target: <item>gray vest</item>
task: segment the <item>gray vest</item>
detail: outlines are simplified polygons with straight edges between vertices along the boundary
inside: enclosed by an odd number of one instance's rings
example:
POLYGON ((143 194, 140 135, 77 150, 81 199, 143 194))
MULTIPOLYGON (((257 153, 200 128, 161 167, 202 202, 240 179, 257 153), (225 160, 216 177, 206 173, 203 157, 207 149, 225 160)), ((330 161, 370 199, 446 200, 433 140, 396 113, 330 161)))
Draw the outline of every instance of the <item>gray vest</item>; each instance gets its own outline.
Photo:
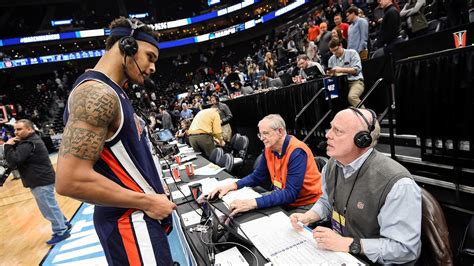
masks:
POLYGON ((329 160, 326 171, 326 180, 329 202, 342 217, 344 212, 344 208, 348 199, 347 208, 345 216, 346 222, 346 236, 358 238, 380 238, 380 227, 378 223, 377 217, 381 209, 385 202, 387 195, 395 183, 400 179, 404 177, 411 177, 411 174, 400 164, 375 150, 373 151, 359 170, 355 171, 349 178, 345 179, 341 168, 337 166, 334 159, 329 160), (335 188, 335 178, 337 178, 337 187, 335 205, 333 205, 335 188), (360 171, 352 193, 350 192, 359 171, 360 171))

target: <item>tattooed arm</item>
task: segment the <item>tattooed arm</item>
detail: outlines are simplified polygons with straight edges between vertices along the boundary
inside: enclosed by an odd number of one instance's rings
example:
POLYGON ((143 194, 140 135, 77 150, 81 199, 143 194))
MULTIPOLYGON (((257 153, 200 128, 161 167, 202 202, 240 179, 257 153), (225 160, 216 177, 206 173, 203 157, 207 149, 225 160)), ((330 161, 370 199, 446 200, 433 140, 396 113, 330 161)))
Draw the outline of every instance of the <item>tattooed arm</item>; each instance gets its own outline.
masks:
POLYGON ((56 187, 59 194, 72 197, 80 200, 96 204, 126 208, 134 208, 143 210, 152 218, 161 219, 169 215, 176 206, 162 194, 152 195, 136 192, 124 188, 93 170, 93 166, 100 156, 106 139, 113 135, 121 118, 119 100, 111 88, 101 83, 91 81, 83 84, 74 91, 69 100, 70 114, 64 133, 57 164, 56 187))

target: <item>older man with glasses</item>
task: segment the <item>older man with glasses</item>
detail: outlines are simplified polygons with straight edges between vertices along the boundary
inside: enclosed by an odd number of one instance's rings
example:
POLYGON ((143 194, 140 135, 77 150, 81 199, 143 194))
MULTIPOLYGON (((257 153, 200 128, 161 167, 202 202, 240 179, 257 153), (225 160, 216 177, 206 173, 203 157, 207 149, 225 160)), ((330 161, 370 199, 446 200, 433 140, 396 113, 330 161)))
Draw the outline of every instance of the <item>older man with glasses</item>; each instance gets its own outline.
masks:
POLYGON ((230 191, 239 189, 245 187, 253 187, 261 185, 270 180, 273 185, 273 192, 256 199, 236 200, 230 203, 231 215, 250 210, 278 206, 283 206, 284 209, 290 212, 295 212, 307 210, 319 199, 322 193, 321 182, 321 175, 315 162, 313 154, 309 147, 295 137, 287 134, 285 122, 279 114, 272 114, 263 118, 258 124, 259 132, 258 136, 264 144, 265 148, 262 156, 255 170, 250 174, 237 182, 217 188, 209 194, 209 198, 213 198, 217 193, 220 199, 230 191))

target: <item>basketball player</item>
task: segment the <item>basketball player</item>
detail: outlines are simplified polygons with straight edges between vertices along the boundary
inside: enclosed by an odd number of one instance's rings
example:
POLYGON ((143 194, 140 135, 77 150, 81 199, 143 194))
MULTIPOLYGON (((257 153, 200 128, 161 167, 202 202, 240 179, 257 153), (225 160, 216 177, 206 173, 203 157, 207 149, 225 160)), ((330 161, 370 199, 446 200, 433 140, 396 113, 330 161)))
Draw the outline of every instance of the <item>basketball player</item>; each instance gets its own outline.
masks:
POLYGON ((57 165, 57 179, 56 186, 58 193, 90 203, 95 204, 94 224, 109 265, 120 265, 124 264, 137 265, 169 265, 173 263, 166 234, 171 230, 171 214, 176 205, 165 196, 158 171, 155 164, 142 127, 122 86, 127 82, 143 85, 149 81, 149 76, 155 72, 155 66, 159 53, 157 33, 139 21, 120 17, 110 24, 110 35, 106 41, 106 51, 94 68, 86 72, 78 78, 70 95, 64 115, 65 127, 57 165))

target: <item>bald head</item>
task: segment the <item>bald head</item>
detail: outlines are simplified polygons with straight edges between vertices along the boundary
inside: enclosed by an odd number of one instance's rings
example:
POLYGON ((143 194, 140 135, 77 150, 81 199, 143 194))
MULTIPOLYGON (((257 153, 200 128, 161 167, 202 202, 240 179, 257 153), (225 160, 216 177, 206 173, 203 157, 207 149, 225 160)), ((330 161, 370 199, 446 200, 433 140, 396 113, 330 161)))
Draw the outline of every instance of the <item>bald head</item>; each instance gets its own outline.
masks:
POLYGON ((352 121, 351 125, 356 133, 362 131, 370 131, 371 135, 373 141, 371 147, 375 146, 379 137, 380 133, 380 126, 374 114, 368 109, 355 108, 353 109, 349 108, 341 111, 344 116, 352 117, 352 121), (374 118, 375 118, 374 128, 371 132, 370 128, 372 127, 374 118), (360 114, 357 112, 359 110, 360 114))
POLYGON ((348 164, 350 163, 364 153, 368 148, 375 146, 380 133, 380 127, 377 121, 376 121, 374 129, 371 133, 372 138, 372 142, 370 146, 366 148, 361 148, 357 147, 354 141, 354 136, 361 131, 370 131, 369 128, 372 125, 373 117, 370 111, 363 109, 357 109, 362 114, 360 115, 354 110, 346 109, 337 113, 331 123, 331 129, 326 134, 327 141, 328 145, 327 150, 327 154, 344 164, 348 164))

